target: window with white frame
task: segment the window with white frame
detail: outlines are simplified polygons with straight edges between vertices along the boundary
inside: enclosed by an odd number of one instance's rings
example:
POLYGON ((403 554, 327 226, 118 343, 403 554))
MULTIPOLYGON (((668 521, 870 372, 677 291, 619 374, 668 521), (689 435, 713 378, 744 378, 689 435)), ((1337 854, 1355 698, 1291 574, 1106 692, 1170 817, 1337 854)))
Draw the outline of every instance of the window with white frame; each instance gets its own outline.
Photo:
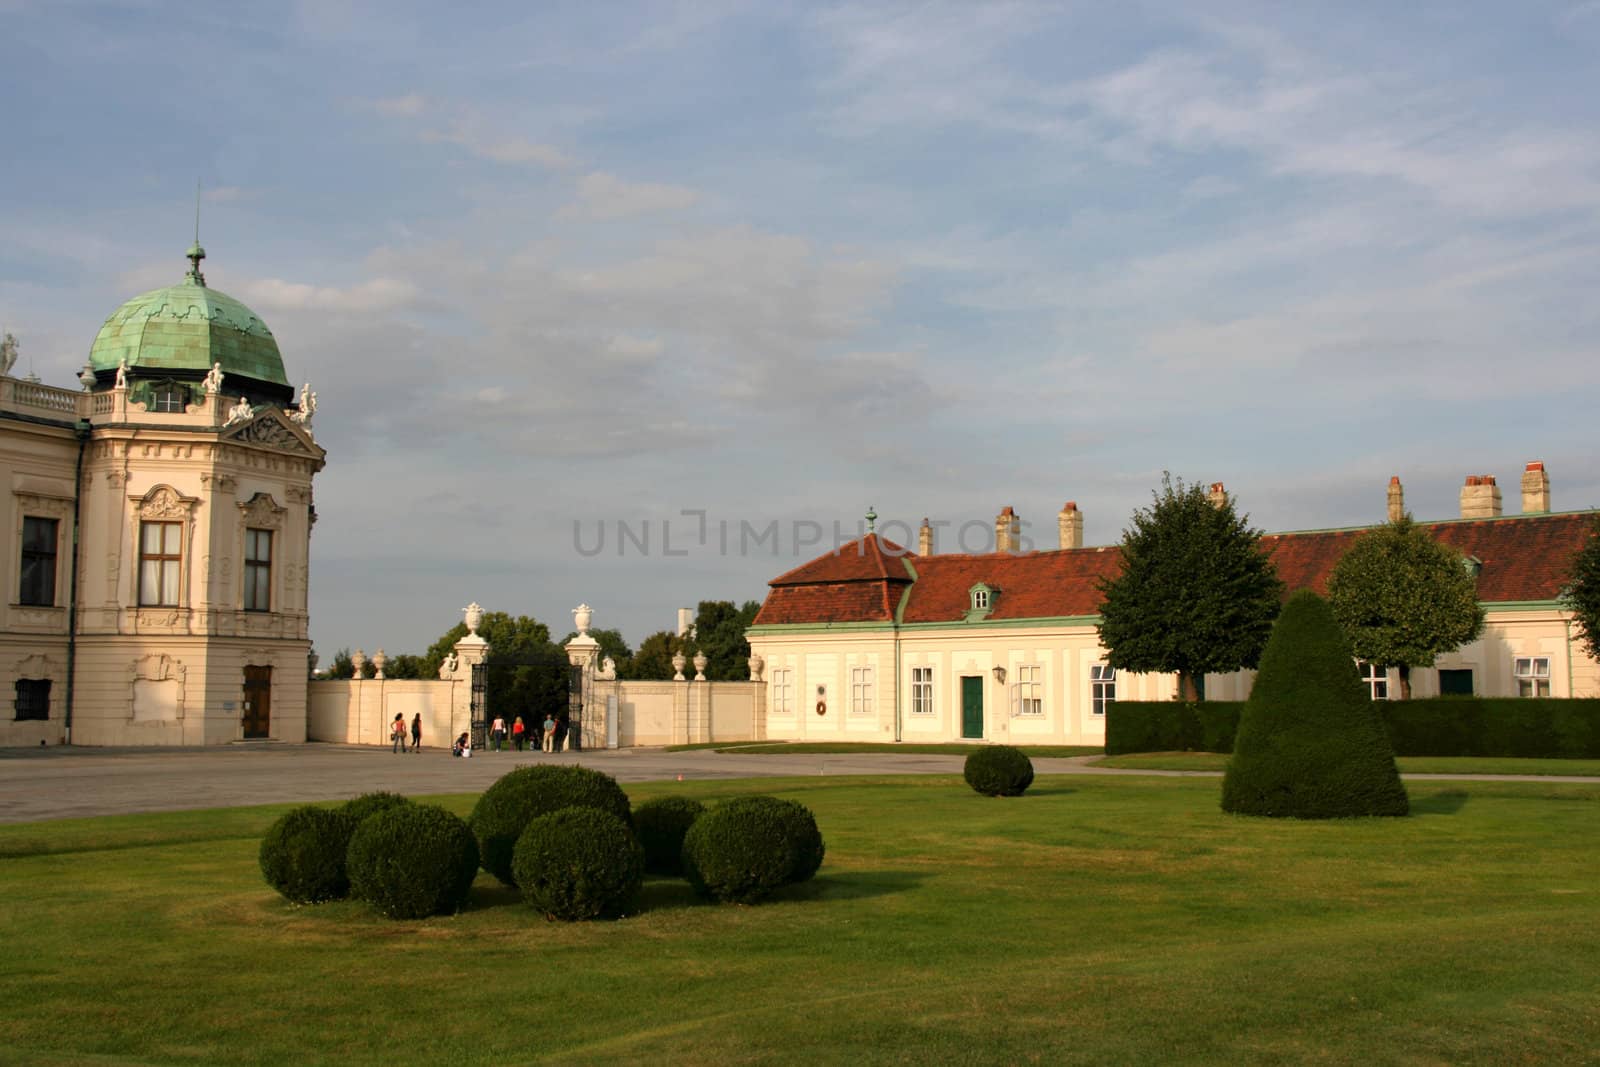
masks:
POLYGON ((1021 665, 1016 668, 1016 680, 1013 686, 1013 714, 1020 716, 1041 716, 1043 712, 1041 678, 1041 667, 1037 665, 1021 665))
POLYGON ((984 610, 990 608, 990 590, 980 588, 971 591, 971 608, 974 610, 984 610))
POLYGON ((180 386, 170 385, 163 385, 158 387, 154 393, 151 410, 157 412, 180 413, 185 410, 188 397, 187 390, 180 386))
POLYGON ((1387 670, 1369 662, 1358 661, 1362 678, 1369 691, 1369 698, 1374 701, 1381 701, 1389 699, 1387 670))
POLYGON ((1550 697, 1550 662, 1548 657, 1520 657, 1514 659, 1514 673, 1519 697, 1550 697))
POLYGON ((912 703, 911 710, 913 715, 934 715, 933 690, 933 667, 912 667, 912 703))
POLYGON ((771 711, 777 714, 791 714, 794 710, 792 669, 785 669, 772 670, 770 679, 771 711))
POLYGON ((851 671, 851 698, 850 709, 852 714, 870 714, 875 711, 873 690, 874 686, 874 669, 870 667, 853 667, 851 671))
POLYGON ((181 562, 181 524, 176 522, 147 522, 141 522, 140 537, 140 574, 138 599, 141 606, 179 606, 181 562))
POLYGON ((1116 680, 1115 669, 1105 664, 1093 664, 1091 668, 1090 676, 1091 684, 1091 708, 1093 716, 1102 717, 1107 713, 1109 706, 1116 700, 1116 680))

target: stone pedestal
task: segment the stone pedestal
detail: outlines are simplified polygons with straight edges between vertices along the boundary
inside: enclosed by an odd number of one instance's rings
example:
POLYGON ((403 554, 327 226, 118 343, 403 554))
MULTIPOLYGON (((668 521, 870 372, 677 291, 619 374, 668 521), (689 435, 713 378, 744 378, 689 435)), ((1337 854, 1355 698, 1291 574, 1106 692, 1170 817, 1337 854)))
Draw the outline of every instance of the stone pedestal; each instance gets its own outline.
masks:
MULTIPOLYGON (((603 745, 607 734, 605 703, 596 698, 595 676, 599 658, 600 647, 597 641, 583 631, 564 647, 570 664, 579 669, 581 716, 575 732, 578 744, 574 747, 571 728, 573 724, 569 723, 568 747, 581 749, 603 745)), ((580 620, 587 624, 586 617, 580 620)))
POLYGON ((491 650, 489 642, 472 632, 454 645, 454 669, 449 671, 441 670, 441 679, 452 682, 450 701, 450 733, 449 742, 453 743, 460 734, 471 730, 471 683, 473 667, 486 661, 491 650))

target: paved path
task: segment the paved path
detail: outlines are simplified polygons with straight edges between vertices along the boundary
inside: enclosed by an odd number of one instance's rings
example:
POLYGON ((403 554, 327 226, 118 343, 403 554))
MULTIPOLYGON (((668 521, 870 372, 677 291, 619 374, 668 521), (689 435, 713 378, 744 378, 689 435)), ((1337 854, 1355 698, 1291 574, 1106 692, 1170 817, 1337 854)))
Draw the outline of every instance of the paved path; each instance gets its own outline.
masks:
MULTIPOLYGON (((556 754, 479 752, 470 760, 455 759, 442 749, 404 755, 369 746, 315 744, 307 745, 233 745, 199 749, 97 748, 0 749, 0 823, 127 813, 338 799, 380 789, 410 794, 476 793, 511 768, 536 762, 580 763, 602 770, 625 783, 683 778, 701 780, 788 776, 914 774, 960 774, 965 756, 890 753, 743 755, 702 750, 670 752, 658 747, 556 754)), ((1087 766, 1092 756, 1034 759, 1037 773, 1193 777, 1218 777, 1215 771, 1140 771, 1087 766)), ((1600 777, 1449 775, 1406 775, 1407 779, 1509 780, 1600 784, 1600 777)))

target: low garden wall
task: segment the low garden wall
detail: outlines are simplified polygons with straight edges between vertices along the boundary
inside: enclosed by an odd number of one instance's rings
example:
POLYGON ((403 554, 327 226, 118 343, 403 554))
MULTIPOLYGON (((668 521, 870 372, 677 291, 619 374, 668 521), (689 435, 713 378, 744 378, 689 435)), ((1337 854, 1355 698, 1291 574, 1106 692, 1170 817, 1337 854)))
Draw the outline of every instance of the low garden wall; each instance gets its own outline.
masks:
MULTIPOLYGON (((1380 711, 1398 756, 1469 756, 1545 758, 1600 758, 1600 699, 1443 697, 1381 702, 1380 711)), ((1109 710, 1106 731, 1107 754, 1167 751, 1231 752, 1243 702, 1116 702, 1109 710)))

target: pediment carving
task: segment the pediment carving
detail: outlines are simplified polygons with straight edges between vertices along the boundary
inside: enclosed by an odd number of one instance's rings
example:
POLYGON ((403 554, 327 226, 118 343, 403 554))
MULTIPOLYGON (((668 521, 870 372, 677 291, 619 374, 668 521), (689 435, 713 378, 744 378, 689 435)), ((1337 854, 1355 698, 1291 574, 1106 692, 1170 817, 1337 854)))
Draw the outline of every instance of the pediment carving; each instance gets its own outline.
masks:
POLYGON ((309 444, 303 433, 288 425, 274 409, 268 409, 253 419, 238 426, 224 431, 224 439, 240 443, 265 446, 312 457, 318 456, 317 450, 309 444))
POLYGON ((134 498, 139 503, 139 517, 144 520, 159 521, 183 520, 189 518, 195 499, 184 497, 171 487, 166 485, 158 485, 143 496, 134 498))
POLYGON ((276 503, 273 497, 266 493, 256 493, 249 501, 238 504, 245 526, 260 528, 281 528, 286 509, 276 503))

